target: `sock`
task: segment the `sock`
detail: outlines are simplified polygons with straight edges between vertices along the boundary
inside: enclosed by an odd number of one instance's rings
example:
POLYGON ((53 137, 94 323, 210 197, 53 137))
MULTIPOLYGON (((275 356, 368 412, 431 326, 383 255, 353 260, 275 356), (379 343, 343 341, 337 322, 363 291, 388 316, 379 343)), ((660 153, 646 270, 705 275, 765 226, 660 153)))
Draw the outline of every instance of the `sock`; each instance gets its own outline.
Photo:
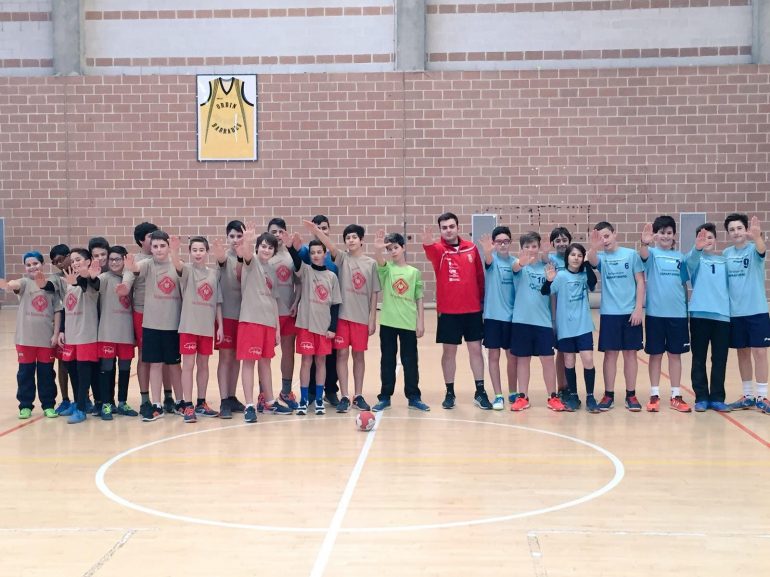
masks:
POLYGON ((300 390, 300 401, 305 404, 309 403, 308 402, 309 391, 309 387, 302 387, 301 385, 300 390))
POLYGON ((205 398, 197 398, 196 402, 196 406, 199 405, 201 405, 205 403, 205 398))
POLYGON ((101 371, 98 376, 99 384, 99 389, 101 393, 101 398, 105 400, 105 402, 109 402, 110 397, 111 387, 110 378, 112 377, 112 373, 108 371, 101 371))
POLYGON ((768 390, 768 383, 761 383, 757 382, 756 384, 757 390, 757 398, 760 399, 767 398, 768 390))
MULTIPOLYGON (((652 385, 650 391, 651 396, 659 396, 659 386, 657 385, 652 385)), ((672 395, 673 397, 673 392, 672 395)))
POLYGON ((681 397, 681 392, 680 387, 672 387, 671 390, 671 398, 681 397))
POLYGON ((743 391, 743 396, 750 399, 754 398, 754 381, 742 381, 743 391))
POLYGON ((164 389, 164 401, 167 400, 173 400, 173 397, 172 390, 168 390, 164 389))
POLYGON ((594 391, 596 370, 594 368, 590 369, 584 369, 583 371, 586 388, 587 395, 593 395, 594 391))
POLYGON ((504 396, 501 394, 496 394, 495 397, 497 399, 504 399, 504 396))
POLYGON ((130 370, 118 370, 118 401, 121 403, 125 403, 127 399, 129 384, 130 374, 130 370))
POLYGON ((317 384, 315 388, 316 394, 316 404, 321 403, 323 403, 324 388, 324 384, 317 384))
POLYGON ((151 402, 150 401, 149 394, 149 392, 140 392, 141 400, 141 402, 142 404, 151 402))
POLYGON ((608 397, 609 398, 614 399, 615 395, 615 392, 613 391, 605 391, 604 396, 608 397))
POLYGON ((626 393, 625 398, 627 399, 631 397, 635 396, 635 390, 626 390, 626 393))
POLYGON ((286 396, 287 396, 291 393, 292 385, 292 380, 290 379, 283 379, 282 377, 281 382, 281 393, 286 396))
POLYGON ((480 380, 475 380, 475 384, 476 392, 477 394, 485 392, 484 391, 484 380, 482 379, 480 380))
POLYGON ((453 382, 451 383, 446 383, 446 387, 447 393, 453 395, 455 394, 454 389, 454 384, 453 382))
POLYGON ((565 374, 567 386, 568 391, 572 394, 577 394, 577 382, 576 371, 574 367, 571 368, 565 368, 565 374))

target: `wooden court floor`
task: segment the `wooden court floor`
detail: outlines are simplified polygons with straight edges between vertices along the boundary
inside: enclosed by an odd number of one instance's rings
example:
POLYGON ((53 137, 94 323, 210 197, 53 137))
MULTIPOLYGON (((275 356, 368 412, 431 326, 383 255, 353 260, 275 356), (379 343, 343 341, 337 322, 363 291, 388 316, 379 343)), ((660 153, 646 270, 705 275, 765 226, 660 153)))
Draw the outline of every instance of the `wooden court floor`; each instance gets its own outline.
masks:
MULTIPOLYGON (((0 402, 0 576, 251 576, 255 575, 308 576, 388 575, 409 576, 560 576, 739 575, 746 577, 767 575, 770 544, 770 418, 757 412, 680 414, 664 408, 657 414, 631 414, 619 406, 605 414, 557 414, 547 410, 539 367, 533 362, 532 408, 522 413, 480 411, 472 406, 472 382, 464 350, 458 358, 458 407, 453 412, 440 409, 443 393, 439 347, 435 343, 435 313, 428 311, 428 331, 419 348, 423 397, 434 409, 426 415, 407 410, 404 397, 395 397, 394 408, 382 414, 374 433, 354 431, 354 414, 298 417, 260 416, 256 426, 210 418, 189 426, 174 416, 150 424, 122 417, 107 423, 94 418, 72 427, 63 419, 45 420, 37 407, 30 421, 18 421, 15 397, 14 309, 0 310, 0 402)), ((372 338, 364 395, 373 403, 378 391, 378 341, 372 338)), ((728 402, 741 395, 735 357, 730 355, 728 402)), ((642 361, 638 388, 640 401, 648 398, 649 379, 642 361)), ((133 379, 130 401, 138 407, 138 388, 133 379)), ((660 391, 668 396, 666 378, 660 391)))

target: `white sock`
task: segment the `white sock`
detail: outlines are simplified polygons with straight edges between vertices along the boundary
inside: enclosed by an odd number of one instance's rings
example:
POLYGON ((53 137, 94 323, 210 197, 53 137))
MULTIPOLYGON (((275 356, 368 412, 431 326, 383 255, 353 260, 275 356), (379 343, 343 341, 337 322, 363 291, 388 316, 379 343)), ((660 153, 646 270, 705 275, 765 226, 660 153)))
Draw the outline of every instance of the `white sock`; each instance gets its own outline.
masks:
POLYGON ((743 396, 747 398, 754 398, 754 382, 750 380, 750 381, 742 381, 743 391, 743 396))
POLYGON ((680 387, 672 387, 671 390, 671 398, 673 398, 681 396, 680 387))
POLYGON ((757 390, 757 398, 761 399, 762 398, 767 398, 768 388, 768 383, 758 383, 756 384, 757 390))
POLYGON ((653 385, 655 386, 651 386, 651 393, 650 391, 651 396, 659 396, 659 386, 657 385, 653 385))

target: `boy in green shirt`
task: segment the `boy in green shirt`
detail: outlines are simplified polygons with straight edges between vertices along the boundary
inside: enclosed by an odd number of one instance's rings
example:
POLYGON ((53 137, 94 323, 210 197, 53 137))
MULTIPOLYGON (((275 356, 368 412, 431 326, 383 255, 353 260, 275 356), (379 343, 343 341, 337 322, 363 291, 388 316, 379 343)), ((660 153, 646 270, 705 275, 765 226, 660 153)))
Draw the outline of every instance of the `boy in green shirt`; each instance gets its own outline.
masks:
POLYGON ((419 380, 417 339, 424 335, 423 284, 420 271, 405 262, 405 239, 401 234, 393 233, 386 236, 384 230, 379 230, 376 235, 374 245, 376 253, 377 269, 383 296, 380 320, 381 374, 381 392, 378 396, 379 402, 371 408, 376 412, 385 410, 391 407, 391 397, 394 393, 396 377, 396 355, 398 348, 397 340, 400 340, 400 356, 404 374, 404 390, 410 409, 429 411, 430 407, 421 401, 421 393, 418 386, 419 380), (386 263, 385 250, 390 255, 391 261, 386 263))

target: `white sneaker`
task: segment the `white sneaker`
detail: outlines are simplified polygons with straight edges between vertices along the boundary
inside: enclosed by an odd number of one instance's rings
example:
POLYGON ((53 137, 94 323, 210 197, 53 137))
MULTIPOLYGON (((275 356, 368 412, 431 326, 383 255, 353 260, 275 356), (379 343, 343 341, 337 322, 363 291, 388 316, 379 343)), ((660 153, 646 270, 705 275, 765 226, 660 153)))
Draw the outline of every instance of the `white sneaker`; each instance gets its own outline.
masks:
POLYGON ((504 410, 505 407, 504 398, 503 396, 496 396, 495 400, 493 401, 492 406, 493 410, 504 410))

